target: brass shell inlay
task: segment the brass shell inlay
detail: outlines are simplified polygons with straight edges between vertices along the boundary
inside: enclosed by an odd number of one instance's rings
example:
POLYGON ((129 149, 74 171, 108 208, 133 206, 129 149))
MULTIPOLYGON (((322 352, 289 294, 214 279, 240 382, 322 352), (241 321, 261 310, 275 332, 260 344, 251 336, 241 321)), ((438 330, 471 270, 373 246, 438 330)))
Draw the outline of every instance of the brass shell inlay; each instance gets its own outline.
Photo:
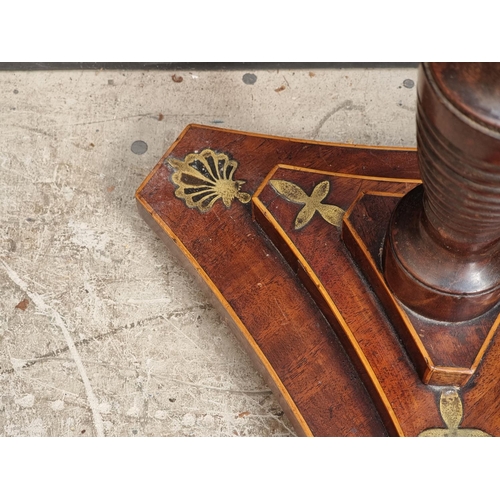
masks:
POLYGON ((440 413, 447 429, 435 428, 428 429, 419 434, 419 437, 490 437, 490 435, 478 429, 468 428, 458 429, 463 417, 463 408, 462 401, 456 389, 449 389, 441 392, 440 403, 440 413))
POLYGON ((220 199, 228 209, 235 198, 244 203, 248 203, 251 198, 250 194, 240 191, 241 187, 246 181, 240 180, 234 180, 234 174, 238 166, 238 162, 230 158, 227 154, 214 151, 210 149, 206 149, 198 153, 190 153, 182 160, 169 157, 166 161, 173 170, 172 181, 177 187, 174 195, 178 198, 184 200, 188 208, 196 208, 202 213, 208 212, 217 200, 220 199))
POLYGON ((345 211, 338 206, 322 203, 328 194, 330 189, 330 181, 323 181, 315 186, 310 196, 305 193, 302 188, 295 184, 288 181, 280 180, 271 180, 270 183, 274 190, 283 198, 293 203, 305 205, 299 212, 295 220, 294 227, 297 231, 309 223, 316 212, 320 214, 325 221, 337 227, 341 226, 345 211))

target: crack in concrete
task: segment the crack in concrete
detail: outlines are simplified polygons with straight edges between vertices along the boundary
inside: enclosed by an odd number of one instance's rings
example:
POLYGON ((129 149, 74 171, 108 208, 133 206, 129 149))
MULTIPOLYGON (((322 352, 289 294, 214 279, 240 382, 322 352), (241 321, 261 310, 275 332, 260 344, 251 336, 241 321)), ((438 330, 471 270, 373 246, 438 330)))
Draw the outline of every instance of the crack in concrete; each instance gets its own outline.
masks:
POLYGON ((92 413, 94 424, 96 431, 98 437, 105 437, 103 420, 98 408, 99 402, 94 392, 78 351, 62 317, 52 306, 46 305, 41 296, 34 292, 30 291, 26 282, 21 279, 19 275, 2 260, 0 258, 0 262, 6 271, 9 277, 32 301, 42 312, 50 313, 55 323, 61 330, 73 359, 76 365, 84 386, 92 413))
MULTIPOLYGON (((79 340, 74 343, 76 347, 85 346, 91 343, 98 341, 116 334, 122 331, 141 326, 159 319, 172 318, 179 315, 183 315, 198 310, 205 310, 211 306, 200 305, 187 308, 172 310, 168 315, 162 314, 142 319, 121 326, 101 334, 79 340)), ((61 354, 69 351, 69 346, 65 346, 48 352, 35 358, 25 360, 25 363, 19 369, 26 369, 40 362, 55 359, 61 354)), ((19 368, 12 368, 5 370, 0 370, 0 375, 7 375, 16 373, 19 368)))

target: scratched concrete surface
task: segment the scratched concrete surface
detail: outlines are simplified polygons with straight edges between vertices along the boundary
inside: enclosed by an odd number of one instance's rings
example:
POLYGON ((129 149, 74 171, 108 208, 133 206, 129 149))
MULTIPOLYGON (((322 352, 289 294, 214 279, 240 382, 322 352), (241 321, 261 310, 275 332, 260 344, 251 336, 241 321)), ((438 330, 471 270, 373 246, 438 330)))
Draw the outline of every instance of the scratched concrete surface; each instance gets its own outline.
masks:
POLYGON ((416 69, 338 70, 305 70, 288 71, 220 72, 167 72, 113 71, 0 72, 0 436, 289 436, 295 434, 275 399, 233 337, 185 271, 173 259, 136 212, 134 191, 187 124, 199 123, 270 134, 326 141, 403 146, 415 146, 416 69), (147 153, 134 155, 130 146, 139 139, 148 144, 147 153))

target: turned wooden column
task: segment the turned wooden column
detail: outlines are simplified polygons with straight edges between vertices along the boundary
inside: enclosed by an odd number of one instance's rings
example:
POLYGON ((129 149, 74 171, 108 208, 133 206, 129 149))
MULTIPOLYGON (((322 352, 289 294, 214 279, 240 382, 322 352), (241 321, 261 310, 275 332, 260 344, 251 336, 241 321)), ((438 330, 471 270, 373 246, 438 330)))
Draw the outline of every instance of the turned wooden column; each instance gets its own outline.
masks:
POLYGON ((384 275, 389 286, 402 303, 423 316, 440 321, 455 322, 468 320, 487 312, 500 301, 500 63, 423 63, 419 70, 417 116, 418 161, 423 184, 403 197, 392 217, 384 246, 384 275))

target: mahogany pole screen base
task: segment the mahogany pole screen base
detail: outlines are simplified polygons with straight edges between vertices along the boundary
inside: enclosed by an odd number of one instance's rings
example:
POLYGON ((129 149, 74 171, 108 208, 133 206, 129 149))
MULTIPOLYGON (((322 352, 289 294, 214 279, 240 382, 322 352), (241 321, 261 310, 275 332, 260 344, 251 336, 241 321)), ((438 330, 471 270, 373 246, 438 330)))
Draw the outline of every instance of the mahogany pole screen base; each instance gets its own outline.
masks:
POLYGON ((339 145, 287 139, 193 125, 187 127, 139 188, 136 195, 141 215, 171 250, 186 264, 209 294, 277 396, 299 435, 338 436, 500 435, 500 344, 498 338, 498 309, 478 318, 454 324, 426 319, 400 303, 385 284, 382 266, 384 236, 398 200, 421 183, 416 150, 339 145))

